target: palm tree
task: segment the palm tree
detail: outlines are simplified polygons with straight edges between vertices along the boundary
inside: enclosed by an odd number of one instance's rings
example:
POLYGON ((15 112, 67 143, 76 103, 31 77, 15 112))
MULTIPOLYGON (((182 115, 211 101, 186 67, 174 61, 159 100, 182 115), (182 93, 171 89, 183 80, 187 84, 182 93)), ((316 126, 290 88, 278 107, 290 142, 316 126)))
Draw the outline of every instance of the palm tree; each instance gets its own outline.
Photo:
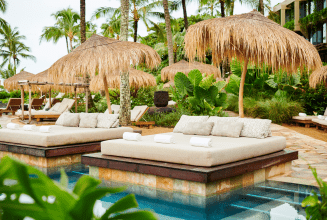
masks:
POLYGON ((120 19, 121 21, 120 10, 119 13, 115 13, 111 18, 110 20, 107 20, 107 22, 102 24, 101 27, 102 31, 101 34, 106 37, 115 38, 117 38, 119 41, 120 29, 120 19))
POLYGON ((224 11, 224 6, 222 11, 222 9, 221 2, 225 0, 201 0, 199 3, 199 7, 198 12, 200 13, 202 12, 207 13, 209 11, 210 16, 213 17, 219 16, 224 17, 221 15, 225 14, 224 11), (218 11, 219 7, 221 11, 221 12, 218 11), (216 14, 213 12, 216 11, 216 14))
MULTIPOLYGON (((7 7, 7 2, 4 0, 0 0, 0 11, 4 13, 6 11, 7 7)), ((4 19, 0 18, 0 26, 4 25, 6 22, 4 19)))
POLYGON ((16 69, 9 63, 7 67, 7 69, 1 70, 0 71, 0 75, 2 79, 7 79, 15 75, 16 73, 16 69))
POLYGON ((120 35, 121 37, 119 38, 123 41, 128 41, 128 32, 129 14, 129 0, 121 0, 121 18, 120 35))
POLYGON ((86 35, 85 31, 86 27, 85 22, 85 0, 80 0, 80 30, 81 40, 81 44, 85 42, 86 40, 86 35))
POLYGON ((80 17, 78 13, 71 10, 73 9, 69 8, 68 9, 64 9, 57 12, 51 15, 56 18, 56 22, 57 21, 54 26, 46 27, 43 30, 43 32, 40 38, 40 43, 42 40, 46 40, 48 42, 52 40, 56 44, 60 38, 65 37, 66 41, 66 44, 68 53, 73 50, 73 42, 74 40, 79 34, 80 33, 78 21, 79 21, 80 17))
POLYGON ((172 34, 171 27, 170 16, 168 6, 168 0, 163 0, 163 4, 165 17, 165 24, 167 39, 168 47, 168 51, 169 65, 175 64, 174 63, 174 54, 173 49, 172 34))
POLYGON ((2 69, 5 64, 9 64, 13 63, 13 70, 14 68, 15 72, 17 67, 20 63, 21 58, 30 59, 34 61, 36 60, 34 56, 28 54, 25 52, 30 52, 30 48, 28 47, 23 43, 20 41, 26 39, 25 35, 20 35, 19 32, 16 27, 13 30, 9 24, 5 23, 0 30, 0 34, 3 38, 0 38, 0 52, 2 56, 3 60, 2 64, 0 66, 2 69))

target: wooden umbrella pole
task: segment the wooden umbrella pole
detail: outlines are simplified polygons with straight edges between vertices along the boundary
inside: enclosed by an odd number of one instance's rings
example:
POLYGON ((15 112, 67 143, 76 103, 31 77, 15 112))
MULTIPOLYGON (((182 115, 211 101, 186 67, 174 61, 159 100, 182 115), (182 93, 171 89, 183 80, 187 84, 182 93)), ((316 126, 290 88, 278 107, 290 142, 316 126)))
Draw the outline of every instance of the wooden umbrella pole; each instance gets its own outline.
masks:
POLYGON ((22 120, 24 120, 24 89, 22 85, 21 88, 21 102, 22 116, 22 120))
POLYGON ((244 118, 244 113, 243 102, 244 86, 244 85, 247 71, 248 59, 247 57, 244 61, 243 69, 241 79, 239 91, 239 116, 242 118, 244 118))
POLYGON ((85 91, 86 103, 86 108, 85 112, 88 113, 88 91, 87 87, 85 87, 85 91))
POLYGON ((49 108, 53 107, 52 106, 51 93, 51 87, 49 90, 49 108))
POLYGON ((28 123, 32 122, 31 121, 31 110, 32 106, 31 103, 32 105, 31 94, 31 85, 29 85, 29 122, 28 123))
POLYGON ((106 76, 104 76, 103 79, 104 89, 106 97, 107 103, 109 114, 112 114, 111 105, 110 98, 108 90, 107 79, 106 81, 106 76))
POLYGON ((74 89, 75 97, 75 113, 77 113, 77 88, 75 85, 74 89))

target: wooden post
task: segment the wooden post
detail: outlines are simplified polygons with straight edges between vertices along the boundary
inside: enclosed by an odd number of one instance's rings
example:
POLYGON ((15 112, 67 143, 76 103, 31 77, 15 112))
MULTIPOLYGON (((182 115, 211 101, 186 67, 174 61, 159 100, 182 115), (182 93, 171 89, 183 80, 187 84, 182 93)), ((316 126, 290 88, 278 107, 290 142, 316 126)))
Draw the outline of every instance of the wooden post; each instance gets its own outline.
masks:
POLYGON ((243 102, 244 86, 247 70, 248 61, 247 57, 244 61, 243 69, 241 79, 239 91, 239 114, 240 118, 244 118, 244 113, 243 102))
POLYGON ((29 122, 28 123, 32 122, 31 121, 31 111, 32 105, 31 107, 32 102, 31 97, 31 86, 29 83, 29 122))
POLYGON ((74 89, 75 97, 75 113, 77 113, 77 88, 75 85, 74 89))
POLYGON ((88 113, 88 91, 87 87, 85 87, 85 91, 86 103, 86 108, 85 112, 88 113))
POLYGON ((24 89, 22 85, 21 86, 21 102, 22 116, 22 120, 24 120, 24 89))
POLYGON ((53 107, 52 106, 51 93, 51 87, 49 90, 49 108, 53 107))
POLYGON ((108 90, 107 79, 106 81, 106 77, 104 74, 103 81, 105 94, 107 102, 109 114, 112 114, 111 105, 110 98, 108 90))

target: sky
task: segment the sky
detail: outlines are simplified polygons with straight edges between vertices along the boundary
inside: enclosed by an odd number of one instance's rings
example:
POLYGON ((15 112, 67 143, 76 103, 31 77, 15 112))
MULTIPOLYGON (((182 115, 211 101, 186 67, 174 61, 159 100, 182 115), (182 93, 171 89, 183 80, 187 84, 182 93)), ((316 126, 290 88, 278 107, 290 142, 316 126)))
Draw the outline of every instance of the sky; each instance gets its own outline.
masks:
MULTIPOLYGON (((43 28, 47 26, 52 26, 55 24, 55 20, 51 15, 51 14, 63 9, 70 7, 75 11, 79 12, 80 8, 80 0, 57 0, 53 1, 47 0, 7 0, 8 6, 6 13, 0 15, 3 18, 13 27, 17 27, 21 35, 27 36, 23 42, 31 49, 30 55, 31 54, 36 57, 36 61, 22 59, 20 64, 17 69, 17 72, 23 68, 27 71, 36 74, 48 69, 51 65, 63 56, 67 54, 66 44, 64 39, 59 40, 57 44, 50 42, 42 41, 40 44, 40 38, 43 28)), ((119 7, 120 3, 120 0, 86 0, 86 21, 90 20, 93 13, 97 8, 104 7, 119 7)), ((242 5, 236 1, 234 14, 240 14, 252 11, 252 8, 248 6, 242 5)), ((198 7, 197 1, 193 1, 191 4, 188 4, 187 9, 188 15, 196 15, 198 7)), ((106 22, 106 18, 102 18, 92 21, 97 25, 99 34, 101 24, 106 22)), ((140 24, 139 27, 139 35, 144 36, 148 34, 144 25, 140 24)), ((171 14, 171 16, 175 18, 182 17, 182 9, 171 14)), ((272 7, 283 0, 271 0, 272 7)))

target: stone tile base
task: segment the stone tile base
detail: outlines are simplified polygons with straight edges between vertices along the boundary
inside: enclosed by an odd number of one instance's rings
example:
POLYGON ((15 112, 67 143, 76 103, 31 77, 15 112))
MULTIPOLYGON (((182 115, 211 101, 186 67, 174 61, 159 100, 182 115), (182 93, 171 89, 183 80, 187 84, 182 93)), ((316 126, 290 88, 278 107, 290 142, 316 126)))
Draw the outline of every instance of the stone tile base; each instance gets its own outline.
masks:
POLYGON ((66 172, 73 171, 77 171, 83 169, 85 169, 85 165, 81 164, 81 154, 68 155, 55 157, 45 158, 47 157, 39 157, 30 155, 15 153, 10 152, 0 151, 0 159, 4 157, 5 156, 9 156, 19 160, 20 161, 33 166, 39 169, 43 172, 48 175, 53 174, 60 173, 60 168, 64 168, 66 172))
POLYGON ((214 182, 206 183, 196 182, 152 175, 139 173, 106 168, 91 166, 89 168, 89 174, 94 177, 105 180, 111 184, 126 185, 130 185, 130 187, 139 188, 146 187, 149 194, 157 195, 159 191, 161 193, 170 192, 179 193, 183 195, 188 195, 204 197, 208 197, 217 195, 235 190, 241 188, 253 185, 257 183, 264 182, 265 180, 274 176, 283 174, 290 171, 291 167, 291 161, 286 163, 280 164, 240 175, 225 179, 222 179, 214 182))

